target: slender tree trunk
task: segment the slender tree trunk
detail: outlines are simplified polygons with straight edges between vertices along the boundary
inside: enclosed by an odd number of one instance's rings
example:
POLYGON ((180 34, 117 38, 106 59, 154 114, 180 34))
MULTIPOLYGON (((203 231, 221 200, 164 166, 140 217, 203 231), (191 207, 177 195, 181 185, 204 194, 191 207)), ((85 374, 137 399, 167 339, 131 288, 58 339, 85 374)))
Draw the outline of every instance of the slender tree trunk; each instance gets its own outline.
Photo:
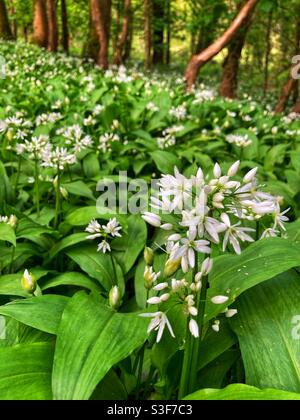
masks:
POLYGON ((56 52, 58 48, 58 29, 57 29, 56 0, 47 0, 47 6, 48 28, 48 50, 52 52, 56 52))
POLYGON ((167 27, 166 42, 166 54, 165 61, 167 65, 169 65, 171 61, 171 1, 173 0, 167 0, 166 9, 166 22, 167 27))
POLYGON ((264 73, 264 86, 263 88, 264 94, 265 96, 267 92, 269 87, 269 65, 271 52, 272 48, 271 39, 272 28, 273 16, 273 10, 271 9, 269 13, 268 20, 266 36, 266 50, 265 54, 264 73))
POLYGON ((152 0, 144 0, 144 30, 145 52, 145 69, 148 70, 151 68, 152 62, 151 58, 152 42, 151 22, 152 8, 152 0))
POLYGON ((125 62, 129 60, 131 56, 132 47, 133 39, 133 22, 134 16, 133 9, 131 6, 130 10, 129 19, 129 30, 127 39, 125 45, 124 50, 124 54, 123 61, 125 62))
POLYGON ((67 9, 66 0, 61 0, 61 15, 62 29, 62 33, 61 42, 63 49, 66 54, 69 54, 69 38, 68 19, 68 13, 67 9))
POLYGON ((46 8, 46 0, 34 0, 34 14, 33 31, 34 29, 33 36, 33 42, 42 48, 46 48, 48 45, 48 26, 46 8))
POLYGON ((223 97, 232 99, 236 97, 237 93, 238 81, 238 75, 241 57, 244 46, 246 40, 247 34, 252 22, 252 13, 250 13, 245 21, 243 26, 237 31, 235 36, 229 45, 228 54, 224 62, 223 69, 223 75, 220 92, 223 97))
POLYGON ((0 0, 0 38, 7 39, 13 39, 13 37, 8 18, 7 12, 6 5, 4 0, 0 0))
POLYGON ((165 17, 165 13, 164 0, 153 0, 153 58, 153 64, 164 64, 164 39, 165 17))
POLYGON ((293 109, 293 112, 300 114, 300 98, 297 103, 295 105, 293 109))
POLYGON ((27 42, 28 42, 28 28, 27 26, 23 26, 23 33, 24 41, 27 42))
POLYGON ((129 32, 130 21, 131 9, 131 0, 124 0, 124 14, 122 30, 117 43, 115 55, 114 60, 114 64, 119 65, 121 65, 124 61, 124 49, 128 40, 129 32))
POLYGON ((117 0, 117 3, 115 7, 116 11, 115 27, 115 31, 112 37, 112 41, 114 54, 115 55, 117 48, 118 43, 121 30, 121 14, 122 4, 122 0, 117 0))
POLYGON ((229 28, 225 31, 223 35, 207 48, 199 54, 193 56, 190 60, 187 66, 185 73, 185 78, 187 83, 187 87, 190 91, 195 83, 199 72, 201 68, 221 51, 234 37, 237 31, 243 26, 249 15, 253 11, 259 0, 248 0, 237 16, 233 21, 229 28))
POLYGON ((297 84, 298 82, 298 80, 291 77, 288 81, 283 88, 278 102, 276 106, 275 111, 276 113, 280 113, 283 112, 288 102, 290 96, 293 90, 297 84))
POLYGON ((102 69, 107 69, 109 65, 108 59, 109 45, 110 32, 111 16, 111 0, 91 0, 92 10, 92 16, 93 20, 96 30, 99 41, 100 47, 98 56, 97 63, 102 69))
POLYGON ((96 29, 93 19, 92 14, 92 7, 91 0, 89 2, 89 25, 88 38, 86 44, 84 45, 83 56, 87 58, 91 58, 96 62, 97 62, 99 54, 100 46, 99 40, 96 29))
POLYGON ((10 11, 10 15, 13 16, 12 23, 12 30, 13 38, 16 39, 17 39, 18 33, 18 28, 16 16, 15 0, 10 0, 10 4, 9 2, 10 8, 9 6, 10 11))

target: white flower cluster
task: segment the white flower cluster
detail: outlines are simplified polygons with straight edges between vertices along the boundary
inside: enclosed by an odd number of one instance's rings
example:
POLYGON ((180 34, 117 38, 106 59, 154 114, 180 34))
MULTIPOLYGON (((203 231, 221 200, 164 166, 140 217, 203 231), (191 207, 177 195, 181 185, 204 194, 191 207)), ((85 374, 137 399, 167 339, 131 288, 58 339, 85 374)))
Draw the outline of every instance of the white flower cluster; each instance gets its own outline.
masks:
POLYGON ((102 238, 102 241, 98 245, 97 252, 101 252, 104 254, 111 251, 111 248, 108 240, 117 237, 121 237, 120 231, 122 228, 116 218, 108 220, 110 221, 105 225, 101 225, 97 220, 93 219, 89 224, 85 230, 87 232, 91 234, 87 236, 87 239, 92 240, 99 238, 102 238))
POLYGON ((157 138, 157 143, 159 148, 161 149, 165 149, 169 147, 174 146, 176 143, 176 134, 182 131, 185 128, 182 126, 173 126, 166 129, 162 132, 162 137, 157 138))
POLYGON ((91 136, 85 134, 82 129, 79 125, 76 124, 71 126, 57 130, 57 134, 62 136, 66 139, 65 144, 70 145, 73 147, 75 154, 79 154, 81 151, 93 146, 93 142, 91 136))
POLYGON ((102 135, 101 135, 99 139, 99 143, 98 148, 100 150, 104 153, 109 152, 113 149, 111 149, 111 144, 114 142, 119 142, 120 140, 120 138, 118 134, 110 133, 106 133, 102 135))
POLYGON ((185 120, 187 116, 187 111, 186 104, 185 106, 184 104, 177 107, 172 107, 169 112, 170 116, 171 116, 175 118, 179 121, 185 120))
POLYGON ((175 168, 175 175, 163 175, 159 182, 159 190, 158 197, 151 197, 151 206, 156 212, 145 212, 143 216, 144 220, 154 226, 164 229, 173 230, 166 243, 166 249, 171 261, 180 260, 183 272, 188 272, 190 268, 194 268, 196 253, 210 254, 210 243, 220 244, 220 234, 223 234, 223 251, 225 251, 230 243, 236 253, 241 254, 240 242, 251 242, 255 240, 249 235, 256 230, 248 226, 241 226, 242 221, 261 221, 261 225, 265 230, 262 237, 270 235, 270 228, 275 236, 277 228, 284 230, 283 222, 289 219, 284 215, 288 210, 281 213, 280 208, 280 198, 259 190, 259 186, 256 178, 257 168, 250 170, 241 181, 233 180, 239 169, 240 162, 236 161, 229 169, 226 174, 222 174, 221 168, 217 162, 214 167, 212 180, 206 177, 200 167, 196 175, 188 179, 175 168), (164 214, 173 214, 174 223, 163 223, 164 214), (270 217, 274 221, 270 227, 270 217))
POLYGON ((252 144, 252 140, 250 139, 248 135, 229 134, 229 135, 226 136, 226 141, 231 144, 235 144, 237 146, 241 148, 245 148, 251 145, 252 144))
POLYGON ((0 224, 2 223, 7 224, 14 228, 16 226, 17 222, 17 217, 14 215, 10 215, 10 217, 6 216, 1 216, 0 214, 0 224))
POLYGON ((74 153, 70 153, 66 148, 59 147, 55 147, 51 144, 43 150, 42 155, 42 161, 41 165, 44 167, 53 168, 59 169, 60 171, 64 170, 66 166, 72 165, 76 163, 76 156, 74 153))
POLYGON ((36 124, 37 126, 44 125, 50 123, 54 123, 63 118, 63 117, 61 113, 53 112, 50 113, 46 113, 39 115, 36 119, 36 124))
POLYGON ((41 135, 37 137, 32 137, 31 140, 25 140, 24 143, 20 143, 16 144, 16 154, 21 155, 25 152, 29 153, 30 160, 31 159, 35 159, 33 158, 41 159, 46 150, 50 150, 51 146, 49 142, 49 136, 47 135, 41 135))

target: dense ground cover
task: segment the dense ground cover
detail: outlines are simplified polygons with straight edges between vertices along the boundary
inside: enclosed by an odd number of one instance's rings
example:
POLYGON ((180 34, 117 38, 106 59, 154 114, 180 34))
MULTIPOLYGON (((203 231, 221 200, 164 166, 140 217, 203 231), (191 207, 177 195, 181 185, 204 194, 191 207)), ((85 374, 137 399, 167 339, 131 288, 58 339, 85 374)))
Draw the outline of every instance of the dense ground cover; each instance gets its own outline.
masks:
POLYGON ((54 56, 24 44, 2 43, 0 55, 6 58, 5 74, 0 79, 0 140, 1 144, 0 225, 0 311, 1 317, 0 364, 0 398, 82 399, 177 398, 201 389, 230 387, 223 391, 198 391, 193 398, 232 398, 238 396, 252 398, 300 398, 299 335, 299 283, 300 247, 299 243, 300 145, 300 118, 298 114, 276 115, 248 97, 238 101, 220 99, 212 89, 202 86, 187 94, 183 79, 177 75, 144 74, 136 68, 102 71, 79 59, 54 56), (151 201, 164 212, 154 216, 147 199, 154 191, 137 196, 136 192, 155 179, 160 179, 160 202, 154 197, 151 201), (100 199, 104 180, 106 186, 116 183, 116 208, 109 212, 100 199), (127 199, 118 193, 125 181, 131 181, 127 199), (125 209, 128 201, 133 206, 125 209))

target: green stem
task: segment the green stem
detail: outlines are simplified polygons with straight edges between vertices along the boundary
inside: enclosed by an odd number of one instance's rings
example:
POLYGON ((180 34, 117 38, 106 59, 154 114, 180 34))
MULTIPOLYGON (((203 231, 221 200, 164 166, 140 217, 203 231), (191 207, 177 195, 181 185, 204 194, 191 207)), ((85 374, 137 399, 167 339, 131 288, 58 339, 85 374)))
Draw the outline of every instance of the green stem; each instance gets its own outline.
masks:
POLYGON ((259 236, 260 224, 258 220, 256 223, 256 241, 260 240, 259 239, 259 236))
POLYGON ((15 248, 16 250, 15 246, 12 247, 12 251, 11 258, 9 268, 9 274, 12 274, 13 260, 14 262, 15 252, 15 248))
POLYGON ((21 169, 21 156, 19 156, 18 159, 18 164, 16 176, 14 188, 15 192, 15 196, 17 193, 17 192, 19 181, 21 169))
POLYGON ((61 200, 60 189, 60 173, 58 170, 57 179, 57 183, 55 187, 56 197, 55 213, 55 217, 54 228, 57 229, 59 221, 60 211, 61 200))
MULTIPOLYGON (((194 352, 194 348, 198 339, 195 339, 191 334, 189 330, 189 322, 190 318, 188 317, 187 321, 186 332, 186 339, 184 353, 183 365, 182 369, 178 396, 180 400, 189 393, 190 381, 191 369, 191 365, 193 358, 194 352)), ((193 274, 192 281, 194 281, 195 276, 198 271, 198 262, 196 257, 196 262, 195 266, 193 270, 193 274)))
POLYGON ((200 344, 202 339, 204 326, 205 311, 206 303, 207 292, 208 280, 208 276, 202 277, 202 286, 200 294, 198 297, 198 312, 197 321, 199 328, 199 338, 193 340, 195 341, 190 369, 190 381, 189 394, 196 390, 197 380, 198 367, 199 363, 199 356, 200 344))
POLYGON ((112 253, 112 252, 110 253, 112 264, 114 276, 113 281, 112 279, 113 285, 118 285, 117 276, 117 275, 114 259, 112 253))
POLYGON ((35 156, 35 195, 36 203, 37 215, 38 219, 40 215, 40 199, 39 182, 39 171, 38 164, 38 160, 35 156))

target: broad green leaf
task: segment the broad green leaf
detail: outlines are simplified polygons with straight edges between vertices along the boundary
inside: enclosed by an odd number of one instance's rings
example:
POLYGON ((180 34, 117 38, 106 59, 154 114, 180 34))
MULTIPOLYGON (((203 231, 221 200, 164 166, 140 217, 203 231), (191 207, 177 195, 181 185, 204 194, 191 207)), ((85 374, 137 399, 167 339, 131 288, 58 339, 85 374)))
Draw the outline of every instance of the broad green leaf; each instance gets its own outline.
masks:
POLYGON ((162 151, 159 150, 152 152, 150 154, 151 157, 154 161, 159 171, 164 174, 173 174, 174 172, 174 168, 176 165, 179 169, 181 167, 181 163, 179 159, 172 153, 166 151, 162 151))
POLYGON ((233 303, 238 296, 245 291, 256 285, 272 278, 277 275, 289 269, 300 265, 300 244, 283 239, 277 238, 268 238, 252 244, 240 255, 226 255, 218 257, 214 260, 214 267, 209 279, 211 287, 208 291, 208 302, 206 310, 208 320, 213 318, 228 306, 233 303), (224 305, 216 305, 210 302, 210 298, 217 295, 228 295, 229 299, 224 305))
POLYGON ((147 339, 147 320, 140 317, 136 313, 128 314, 117 313, 92 296, 88 296, 82 291, 72 297, 63 314, 61 323, 58 331, 53 370, 53 391, 55 399, 72 400, 88 400, 98 384, 104 377, 110 368, 128 356, 147 339))
POLYGON ((13 227, 6 223, 0 223, 0 241, 6 241, 10 243, 14 246, 16 246, 16 238, 15 231, 13 227))
POLYGON ((64 238, 59 242, 56 243, 50 251, 49 254, 49 258, 50 260, 54 258, 58 253, 67 248, 77 244, 83 242, 87 241, 86 236, 87 238, 87 233, 81 232, 83 233, 76 233, 68 236, 64 238))
POLYGON ((111 369, 105 376, 97 387, 90 400, 127 400, 128 396, 125 388, 113 369, 111 369))
POLYGON ((122 252, 117 254, 117 258, 119 263, 123 269, 125 274, 131 269, 139 255, 144 248, 146 243, 147 235, 147 228, 145 223, 143 219, 138 215, 131 215, 128 219, 128 234, 123 234, 121 238, 118 238, 113 241, 112 248, 122 252))
POLYGON ((110 253, 104 254, 97 251, 96 243, 93 245, 86 245, 74 248, 68 251, 67 255, 77 263, 83 271, 87 273, 91 277, 97 280, 105 290, 109 291, 113 285, 117 282, 123 290, 123 285, 124 281, 122 272, 120 268, 116 262, 112 263, 112 257, 110 253))
POLYGON ((0 349, 0 400, 47 400, 52 399, 51 384, 51 377, 53 354, 53 345, 46 343, 36 343, 32 344, 25 344, 0 349))
POLYGON ((185 397, 184 400, 300 400, 300 394, 283 391, 275 389, 261 389, 246 385, 242 384, 232 384, 223 389, 203 389, 185 397))
MULTIPOLYGON (((31 295, 27 292, 22 289, 21 284, 21 279, 23 275, 23 271, 22 273, 11 274, 0 276, 0 295, 7 295, 23 297, 31 297, 31 295)), ((46 270, 34 269, 30 271, 33 273, 37 280, 38 280, 47 274, 49 272, 46 270)))
POLYGON ((88 198, 92 200, 96 200, 90 188, 82 181, 73 181, 75 182, 61 184, 63 185, 61 186, 66 189, 69 194, 75 195, 80 197, 84 197, 88 198))
POLYGON ((246 375, 247 384, 264 388, 269 387, 296 392, 300 392, 300 319, 299 312, 300 290, 300 275, 294 271, 290 271, 275 278, 244 293, 237 302, 238 314, 231 320, 231 324, 239 339, 246 375))
POLYGON ((116 217, 119 222, 123 225, 126 225, 126 218, 122 215, 116 215, 110 214, 104 209, 100 212, 98 211, 96 206, 90 206, 86 207, 82 207, 73 211, 66 216, 65 222, 73 226, 83 226, 87 225, 92 219, 107 220, 116 217))
POLYGON ((101 287, 94 280, 83 274, 78 272, 67 272, 47 280, 40 285, 42 291, 59 286, 74 286, 83 287, 92 291, 96 292, 96 293, 101 291, 101 287))
POLYGON ((52 334, 56 334, 58 326, 60 322, 63 311, 67 303, 69 298, 57 295, 45 295, 21 300, 16 300, 3 306, 0 306, 0 314, 11 317, 22 323, 42 331, 52 334))

